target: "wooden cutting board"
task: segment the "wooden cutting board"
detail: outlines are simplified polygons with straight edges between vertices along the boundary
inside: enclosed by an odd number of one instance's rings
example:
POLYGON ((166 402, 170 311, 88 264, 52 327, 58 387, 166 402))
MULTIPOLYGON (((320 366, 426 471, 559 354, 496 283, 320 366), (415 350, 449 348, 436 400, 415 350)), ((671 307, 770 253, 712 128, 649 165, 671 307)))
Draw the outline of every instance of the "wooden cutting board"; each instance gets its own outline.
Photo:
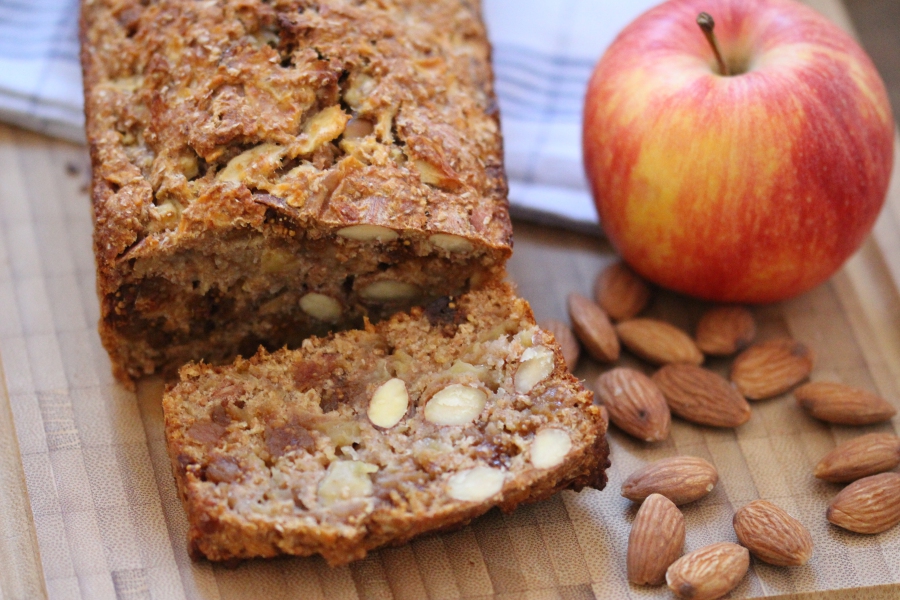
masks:
MULTIPOLYGON (((803 415, 790 395, 754 404, 752 421, 734 431, 698 427, 676 419, 670 440, 657 445, 637 443, 613 429, 611 481, 605 491, 566 492, 506 515, 494 511, 460 531, 423 538, 401 547, 380 551, 353 565, 331 570, 319 559, 254 560, 234 570, 188 560, 185 544, 186 523, 169 470, 162 434, 159 380, 143 381, 136 396, 114 383, 95 329, 97 318, 85 149, 0 126, 0 355, 5 376, 0 405, 0 598, 305 598, 668 598, 666 589, 629 587, 623 559, 634 508, 618 494, 621 482, 631 471, 651 460, 680 453, 701 456, 716 464, 722 480, 710 496, 684 508, 688 530, 686 551, 717 541, 735 541, 731 520, 734 509, 758 497, 774 501, 805 522, 817 547, 811 564, 793 570, 753 562, 750 574, 732 594, 733 598, 772 596, 796 598, 819 592, 817 598, 900 598, 900 528, 875 536, 854 535, 826 524, 823 510, 840 487, 816 481, 811 468, 835 444, 867 431, 898 431, 900 422, 859 429, 826 426, 803 415)), ((813 379, 841 381, 874 390, 900 407, 900 186, 896 169, 888 204, 870 240, 832 280, 797 299, 754 309, 762 337, 789 335, 809 344, 819 356, 813 379)), ((539 317, 565 318, 565 297, 571 290, 589 294, 594 275, 616 257, 603 239, 517 222, 510 274, 539 317)), ((705 304, 660 291, 649 313, 691 330, 705 304)), ((833 0, 809 2, 839 22, 847 23, 840 4, 833 0)), ((591 387, 600 367, 583 358, 576 371, 591 387)), ((722 360, 709 365, 724 373, 729 362, 722 360)))

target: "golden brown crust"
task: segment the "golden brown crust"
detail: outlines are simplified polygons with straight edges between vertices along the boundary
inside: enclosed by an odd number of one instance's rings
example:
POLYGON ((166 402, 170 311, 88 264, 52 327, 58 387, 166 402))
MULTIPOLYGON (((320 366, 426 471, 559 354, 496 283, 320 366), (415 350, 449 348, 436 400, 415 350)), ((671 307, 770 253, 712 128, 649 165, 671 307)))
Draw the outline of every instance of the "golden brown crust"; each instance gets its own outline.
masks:
POLYGON ((419 534, 464 524, 496 505, 507 512, 522 502, 538 500, 565 488, 604 487, 609 463, 604 423, 590 393, 567 371, 561 353, 550 335, 536 327, 529 307, 504 284, 397 316, 381 324, 304 342, 302 350, 261 353, 224 368, 192 363, 181 370, 181 382, 164 396, 167 442, 178 486, 190 521, 189 543, 194 555, 223 560, 282 554, 321 554, 333 565, 361 558, 372 548, 404 542, 419 534), (424 409, 438 391, 460 382, 486 390, 487 400, 482 413, 469 424, 440 426, 426 419, 424 409), (409 392, 410 407, 396 427, 375 428, 366 413, 373 392, 390 377, 402 378, 409 392), (371 490, 328 505, 321 490, 334 462, 368 465, 371 490), (454 474, 485 466, 503 474, 502 489, 488 497, 465 500, 451 497, 449 483, 454 474), (536 434, 550 430, 563 431, 572 446, 557 463, 540 467, 534 451, 536 434), (527 357, 552 351, 552 370, 527 391, 517 391, 517 374, 527 357))
MULTIPOLYGON (((212 241, 251 231, 276 247, 295 235, 298 245, 331 239, 340 228, 356 224, 382 225, 400 233, 400 238, 383 249, 378 263, 393 264, 415 256, 447 256, 429 236, 449 233, 471 243, 467 266, 469 274, 502 263, 510 254, 511 236, 498 120, 487 43, 478 3, 455 0, 375 0, 351 3, 334 0, 225 0, 218 2, 83 0, 81 23, 87 133, 92 159, 96 257, 103 318, 100 331, 118 374, 133 378, 198 352, 188 348, 175 359, 147 341, 149 328, 170 331, 203 328, 203 324, 145 322, 123 324, 114 313, 140 313, 140 302, 126 302, 120 288, 138 283, 142 261, 153 263, 144 270, 171 282, 184 255, 203 251, 212 241)), ((355 296, 339 300, 352 305, 357 319, 364 311, 355 296)), ((244 337, 265 337, 262 325, 244 337)))
MULTIPOLYGON (((157 2, 85 0, 83 15, 83 54, 89 137, 93 156, 99 251, 104 260, 115 261, 139 239, 164 231, 183 237, 179 223, 221 218, 229 225, 242 214, 250 226, 264 209, 248 212, 256 203, 242 191, 265 191, 283 199, 298 222, 313 220, 341 225, 358 221, 416 230, 456 233, 498 248, 507 245, 510 233, 488 47, 477 3, 443 0, 348 3, 335 1, 299 1, 157 2), (249 164, 238 181, 222 181, 222 172, 236 153, 270 143, 276 159, 249 164), (373 135, 334 143, 351 117, 374 125, 373 135), (314 197, 341 164, 347 169, 340 189, 331 190, 327 199, 314 197), (423 161, 436 171, 439 184, 424 184, 414 162, 423 161), (307 130, 316 117, 331 109, 334 117, 318 135, 307 130), (167 201, 181 206, 180 219, 166 219, 159 209, 167 201), (275 173, 294 160, 301 169, 275 173)), ((160 243, 178 243, 161 235, 160 243)))

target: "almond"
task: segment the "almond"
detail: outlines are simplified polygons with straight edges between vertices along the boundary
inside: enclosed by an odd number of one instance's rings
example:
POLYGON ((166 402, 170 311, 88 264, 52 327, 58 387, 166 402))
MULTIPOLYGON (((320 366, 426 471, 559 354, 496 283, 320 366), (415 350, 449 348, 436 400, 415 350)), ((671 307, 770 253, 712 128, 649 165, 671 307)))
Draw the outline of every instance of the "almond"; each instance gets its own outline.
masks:
POLYGON ((828 422, 847 425, 864 425, 882 422, 891 419, 897 412, 893 406, 881 397, 867 391, 838 383, 828 382, 812 382, 797 388, 794 393, 800 405, 813 417, 828 422))
POLYGON ((631 270, 624 262, 618 261, 605 268, 596 278, 594 288, 594 297, 600 307, 604 309, 613 320, 619 321, 633 318, 647 306, 651 297, 651 290, 648 284, 631 270))
POLYGON ((597 380, 596 389, 600 401, 608 409, 610 418, 614 424, 627 433, 643 441, 650 442, 662 441, 668 437, 671 417, 669 408, 663 395, 650 378, 638 371, 628 368, 616 368, 601 375, 597 380))
POLYGON ((424 407, 424 419, 439 426, 460 426, 469 424, 481 414, 487 401, 487 395, 482 389, 461 384, 451 384, 434 394, 424 407))
POLYGON ((377 388, 374 392, 367 410, 367 415, 372 423, 379 427, 388 429, 397 425, 406 413, 409 405, 409 397, 406 384, 402 379, 392 378, 377 388))
POLYGON ((622 496, 636 502, 641 502, 654 493, 661 494, 679 506, 699 499, 707 495, 715 486, 718 481, 718 475, 715 467, 702 458, 690 456, 678 456, 659 460, 632 473, 622 484, 622 496))
POLYGON ((385 279, 376 281, 366 286, 360 291, 360 295, 367 301, 380 302, 394 302, 408 300, 416 296, 419 291, 413 284, 392 280, 385 279))
POLYGON ((665 582, 666 569, 681 556, 686 533, 684 516, 674 503, 660 494, 652 494, 647 498, 638 511, 631 528, 627 552, 627 575, 630 582, 640 585, 660 585, 665 582))
POLYGON ((343 309, 340 303, 335 299, 326 295, 312 292, 304 295, 299 301, 300 308, 307 314, 312 317, 321 321, 333 323, 340 319, 343 309))
POLYGON ((805 564, 811 557, 813 549, 813 541, 810 533, 805 526, 778 506, 765 500, 756 500, 744 506, 734 514, 733 525, 739 541, 761 560, 777 566, 797 566, 805 564))
POLYGON ((514 388, 517 393, 528 394, 542 381, 551 375, 555 369, 556 354, 550 348, 543 346, 533 346, 525 349, 520 358, 520 363, 514 377, 514 388))
POLYGON ((449 496, 454 499, 466 502, 482 502, 497 494, 502 490, 506 474, 504 470, 483 465, 458 472, 447 480, 447 491, 449 496))
POLYGON ((736 427, 748 421, 751 415, 750 406, 744 398, 727 380, 713 372, 694 365, 667 365, 653 375, 653 380, 662 392, 672 412, 691 422, 717 427, 736 427))
POLYGON ((873 433, 850 440, 838 446, 824 457, 815 468, 815 477, 827 481, 836 483, 853 481, 863 477, 891 470, 900 465, 900 437, 884 433, 873 433))
POLYGON ((580 353, 580 347, 578 342, 571 329, 563 322, 556 319, 546 319, 540 325, 541 328, 552 333, 563 355, 564 360, 569 371, 573 371, 577 364, 580 353))
POLYGON ((327 507, 338 502, 353 498, 360 498, 372 495, 374 488, 369 474, 379 471, 378 465, 352 460, 334 460, 329 466, 324 477, 320 482, 317 489, 317 497, 321 505, 327 507))
POLYGON ((696 344, 701 351, 708 355, 727 356, 745 348, 752 342, 756 335, 756 324, 751 312, 742 306, 722 306, 708 310, 699 320, 695 335, 696 344))
POLYGON ((750 400, 759 400, 769 398, 785 392, 795 385, 808 377, 812 370, 815 358, 813 353, 806 345, 788 338, 781 338, 755 344, 736 357, 731 370, 731 379, 743 395, 750 400))
POLYGON ((530 459, 533 466, 539 469, 548 469, 561 465, 572 449, 572 443, 570 435, 564 430, 553 427, 542 429, 535 434, 530 450, 530 459))
POLYGON ((747 549, 734 543, 722 542, 701 548, 683 556, 670 566, 666 574, 667 585, 677 597, 692 600, 711 600, 725 595, 735 587, 746 574, 749 567, 749 553, 747 549))
POLYGON ((640 318, 621 322, 616 326, 616 330, 622 343, 633 353, 644 360, 657 365, 666 364, 683 363, 699 365, 704 361, 703 355, 687 333, 668 323, 654 319, 640 318))
POLYGON ((591 356, 601 362, 613 362, 618 359, 620 352, 620 344, 614 328, 605 312, 596 304, 587 298, 576 293, 571 293, 568 298, 568 308, 574 332, 591 356))
POLYGON ((836 496, 827 508, 826 517, 828 521, 840 527, 858 533, 871 534, 883 532, 895 526, 900 520, 900 473, 889 472, 870 476, 851 483, 836 496))

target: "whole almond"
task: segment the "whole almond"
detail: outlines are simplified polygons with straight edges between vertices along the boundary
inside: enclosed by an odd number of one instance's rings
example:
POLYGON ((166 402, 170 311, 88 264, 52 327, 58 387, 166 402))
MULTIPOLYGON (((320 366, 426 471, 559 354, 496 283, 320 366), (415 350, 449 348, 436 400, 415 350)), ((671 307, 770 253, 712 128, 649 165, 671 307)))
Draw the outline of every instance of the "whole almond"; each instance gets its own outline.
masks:
POLYGON ((900 473, 890 472, 862 478, 850 484, 835 497, 827 508, 826 517, 829 522, 853 532, 868 534, 880 533, 893 527, 900 522, 900 473))
POLYGON ((647 305, 651 297, 651 289, 648 284, 631 270, 624 262, 618 261, 608 266, 596 277, 594 288, 594 296, 599 306, 605 310, 611 319, 618 321, 632 318, 641 312, 647 305))
POLYGON ((596 304, 587 298, 576 293, 571 293, 568 298, 568 309, 574 332, 585 348, 592 357, 601 362, 613 362, 618 359, 620 352, 620 344, 614 328, 605 312, 596 304))
POLYGON ((752 314, 748 309, 740 306, 723 306, 710 309, 700 318, 696 329, 695 338, 698 348, 706 355, 727 356, 745 348, 752 342, 756 335, 756 324, 752 314))
POLYGON ((604 373, 597 379, 596 390, 599 399, 603 405, 607 407, 611 421, 625 432, 643 441, 650 442, 662 441, 668 437, 671 418, 669 408, 663 395, 653 381, 641 372, 628 368, 620 367, 604 373))
POLYGON ((575 369, 580 353, 580 347, 578 342, 570 328, 564 323, 556 319, 546 319, 540 325, 541 328, 552 333, 563 355, 567 368, 571 371, 575 369))
POLYGON ((815 358, 813 353, 806 345, 788 338, 781 338, 755 344, 736 357, 731 370, 731 380, 745 397, 751 400, 759 400, 769 398, 785 392, 795 385, 808 377, 812 370, 815 358))
POLYGON ((690 456, 681 456, 662 459, 645 466, 631 474, 622 484, 622 496, 636 502, 641 502, 654 493, 661 494, 679 506, 699 499, 705 496, 714 488, 718 481, 718 474, 714 466, 702 458, 690 456))
POLYGON ((743 579, 749 567, 749 553, 747 549, 734 543, 722 542, 701 548, 683 556, 670 566, 665 575, 668 586, 678 598, 693 600, 711 600, 723 596, 733 589, 743 579))
POLYGON ((848 441, 836 447, 823 458, 814 469, 815 477, 826 481, 838 483, 851 481, 871 475, 891 470, 900 465, 900 437, 884 433, 872 433, 848 441))
POLYGON ((800 405, 813 417, 828 422, 847 425, 864 425, 882 422, 891 419, 897 412, 893 406, 881 397, 867 391, 838 383, 828 382, 812 382, 795 389, 794 394, 800 405))
POLYGON ((724 378, 713 372, 694 365, 666 365, 653 375, 653 380, 662 392, 672 412, 691 422, 717 427, 736 427, 748 421, 751 415, 750 406, 741 394, 724 378))
POLYGON ((683 363, 699 365, 704 361, 703 355, 687 333, 668 323, 654 319, 640 318, 621 322, 615 327, 621 341, 632 353, 649 362, 657 365, 683 363))
POLYGON ((629 537, 626 563, 629 582, 640 585, 660 585, 665 582, 666 569, 681 556, 686 533, 684 516, 674 503, 660 494, 652 494, 645 501, 636 514, 629 537))
POLYGON ((813 542, 810 532, 803 524, 776 505, 765 500, 756 500, 744 506, 734 514, 733 525, 739 541, 758 558, 770 564, 781 566, 797 566, 805 564, 812 556, 813 542))

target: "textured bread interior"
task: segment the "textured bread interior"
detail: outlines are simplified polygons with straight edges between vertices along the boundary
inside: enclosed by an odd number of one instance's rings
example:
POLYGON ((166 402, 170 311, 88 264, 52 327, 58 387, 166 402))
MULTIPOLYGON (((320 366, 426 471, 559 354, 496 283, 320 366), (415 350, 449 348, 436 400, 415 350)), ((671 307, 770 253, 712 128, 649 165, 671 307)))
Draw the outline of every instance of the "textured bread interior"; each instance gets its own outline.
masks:
POLYGON ((182 380, 164 399, 169 446, 177 479, 192 525, 190 535, 193 551, 215 560, 261 556, 320 553, 334 565, 361 557, 369 549, 391 542, 401 542, 419 533, 468 521, 497 504, 509 510, 521 501, 539 499, 565 487, 603 486, 606 462, 605 427, 589 393, 567 372, 552 336, 536 327, 526 303, 514 297, 504 284, 454 300, 445 299, 368 328, 305 341, 300 350, 261 354, 228 367, 189 365, 181 371, 182 380), (440 391, 456 384, 481 391, 486 399, 483 409, 469 423, 435 424, 424 410, 440 391), (388 379, 403 380, 410 403, 397 424, 387 428, 374 425, 368 411, 374 394, 388 379), (482 466, 504 481, 498 492, 466 501, 452 496, 453 476, 482 466), (535 435, 552 428, 562 432, 572 446, 556 464, 540 467, 532 454, 535 435), (526 392, 515 378, 528 356, 543 352, 550 357, 551 370, 526 392), (334 494, 334 471, 344 473, 346 493, 334 494))
POLYGON ((159 370, 170 373, 193 359, 216 363, 232 359, 236 355, 252 356, 260 345, 274 350, 287 344, 295 348, 308 335, 362 326, 364 315, 374 322, 401 310, 474 287, 500 272, 496 253, 474 248, 464 256, 439 249, 412 233, 386 243, 346 239, 331 233, 316 237, 309 231, 292 228, 274 220, 273 226, 206 235, 191 243, 180 245, 171 252, 157 251, 135 253, 126 278, 105 300, 110 307, 104 318, 103 339, 119 363, 129 365, 128 376, 134 378, 159 370))

